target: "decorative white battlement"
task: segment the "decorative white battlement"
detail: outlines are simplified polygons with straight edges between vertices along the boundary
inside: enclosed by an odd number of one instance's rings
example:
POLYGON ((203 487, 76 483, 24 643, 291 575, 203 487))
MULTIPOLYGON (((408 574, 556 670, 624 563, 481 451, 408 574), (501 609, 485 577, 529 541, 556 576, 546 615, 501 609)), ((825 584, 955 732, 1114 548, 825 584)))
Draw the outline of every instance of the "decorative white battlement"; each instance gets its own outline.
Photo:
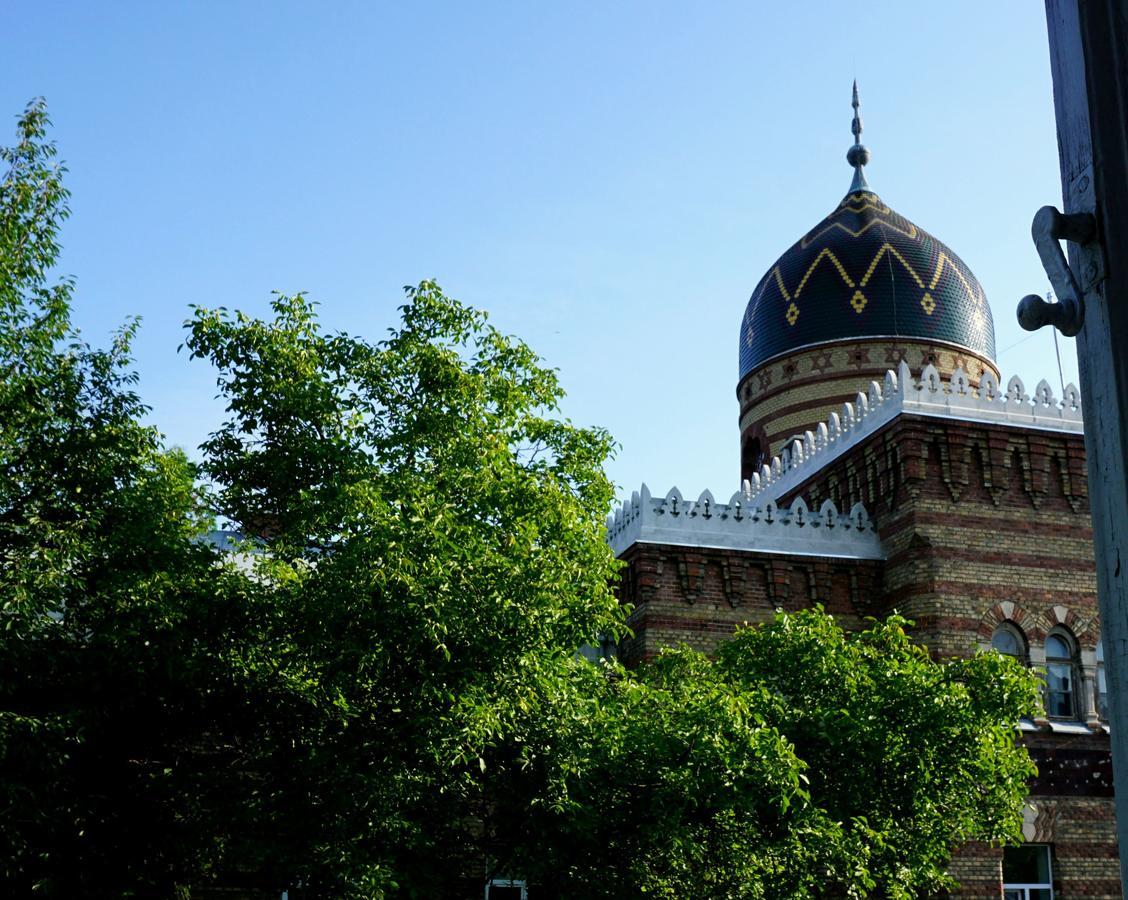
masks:
POLYGON ((743 490, 734 494, 727 504, 718 504, 707 489, 694 501, 686 501, 675 487, 663 498, 653 498, 645 485, 607 519, 607 541, 618 556, 634 543, 647 543, 784 553, 797 555, 876 559, 884 559, 882 547, 865 508, 861 503, 854 504, 848 515, 842 515, 831 501, 825 501, 815 514, 800 497, 783 510, 772 501, 762 505, 753 504, 743 490))
POLYGON ((858 392, 853 403, 844 403, 841 413, 832 413, 828 422, 820 424, 815 432, 807 431, 802 440, 796 439, 749 481, 744 481, 742 491, 748 499, 783 496, 901 413, 982 422, 1070 433, 1082 433, 1083 425, 1079 391, 1072 383, 1066 386, 1064 400, 1057 401, 1046 379, 1037 384, 1033 397, 1027 395, 1021 378, 1011 377, 1004 393, 990 371, 981 376, 978 392, 972 389, 967 374, 957 367, 946 385, 933 365, 924 366, 919 384, 913 380, 909 366, 902 360, 897 371, 886 371, 883 386, 872 380, 866 393, 858 392))

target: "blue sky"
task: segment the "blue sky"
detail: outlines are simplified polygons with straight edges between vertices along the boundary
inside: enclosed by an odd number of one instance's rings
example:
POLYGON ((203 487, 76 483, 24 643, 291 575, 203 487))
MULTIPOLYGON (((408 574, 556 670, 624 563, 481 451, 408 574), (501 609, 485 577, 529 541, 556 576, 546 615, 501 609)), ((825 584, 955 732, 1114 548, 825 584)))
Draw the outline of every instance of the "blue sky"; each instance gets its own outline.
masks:
MULTIPOLYGON (((1019 297, 1048 288, 1028 233, 1034 211, 1060 198, 1044 11, 1032 2, 866 3, 302 3, 274 2, 60 3, 37 0, 6 10, 0 109, 12 118, 0 141, 11 142, 16 116, 32 96, 46 96, 73 194, 61 268, 77 278, 75 319, 96 344, 129 314, 144 317, 136 348, 141 392, 169 442, 193 449, 222 419, 211 370, 176 353, 190 303, 265 312, 272 290, 306 291, 320 303, 325 325, 378 339, 394 323, 403 285, 434 276, 453 296, 490 311, 496 326, 525 338, 563 377, 569 418, 609 428, 622 446, 609 472, 627 494, 645 480, 654 491, 732 493, 738 478, 736 379, 739 324, 748 295, 775 258, 835 206, 849 185, 850 80, 860 82, 871 185, 886 202, 952 247, 977 274, 993 307, 1002 373, 1058 382, 1051 332, 1028 336, 1013 321, 1019 297)), ((1077 378, 1072 340, 1060 339, 1066 382, 1077 378)))

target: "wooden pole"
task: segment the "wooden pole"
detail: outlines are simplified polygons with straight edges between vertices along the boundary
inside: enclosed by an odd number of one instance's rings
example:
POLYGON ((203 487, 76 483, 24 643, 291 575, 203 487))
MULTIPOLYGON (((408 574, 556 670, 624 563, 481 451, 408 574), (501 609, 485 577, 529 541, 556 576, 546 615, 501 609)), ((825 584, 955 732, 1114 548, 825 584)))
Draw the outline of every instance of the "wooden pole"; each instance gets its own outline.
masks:
MULTIPOLYGON (((1094 214, 1097 238, 1084 246, 1069 244, 1069 264, 1082 291, 1084 322, 1076 338, 1084 416, 1089 490, 1108 691, 1119 845, 1128 849, 1128 571, 1128 479, 1125 474, 1128 463, 1128 0, 1046 0, 1064 212, 1094 214)), ((1128 853, 1121 852, 1121 884, 1128 887, 1128 853)))

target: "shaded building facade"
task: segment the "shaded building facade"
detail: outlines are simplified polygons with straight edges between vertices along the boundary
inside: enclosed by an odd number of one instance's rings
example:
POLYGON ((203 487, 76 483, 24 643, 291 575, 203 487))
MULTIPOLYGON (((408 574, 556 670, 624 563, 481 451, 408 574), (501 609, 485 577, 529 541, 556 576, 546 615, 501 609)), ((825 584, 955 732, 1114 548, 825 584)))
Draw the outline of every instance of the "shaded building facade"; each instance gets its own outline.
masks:
POLYGON ((1018 724, 1040 772, 1032 784, 1023 830, 1027 843, 1020 848, 963 847, 951 866, 964 897, 1120 898, 1108 731, 1103 712, 1104 681, 1080 399, 1072 384, 1059 399, 1044 380, 1031 390, 1017 377, 1003 383, 996 365, 991 311, 977 278, 951 249, 887 206, 866 182, 855 87, 853 182, 840 204, 778 259, 754 289, 741 325, 738 382, 741 488, 730 497, 653 495, 644 486, 608 520, 608 540, 626 564, 620 590, 631 611, 632 638, 621 649, 627 663, 652 657, 661 647, 683 642, 709 653, 740 624, 820 603, 848 627, 896 611, 916 622, 914 636, 938 658, 973 654, 993 647, 1045 672, 1046 716, 1018 724))

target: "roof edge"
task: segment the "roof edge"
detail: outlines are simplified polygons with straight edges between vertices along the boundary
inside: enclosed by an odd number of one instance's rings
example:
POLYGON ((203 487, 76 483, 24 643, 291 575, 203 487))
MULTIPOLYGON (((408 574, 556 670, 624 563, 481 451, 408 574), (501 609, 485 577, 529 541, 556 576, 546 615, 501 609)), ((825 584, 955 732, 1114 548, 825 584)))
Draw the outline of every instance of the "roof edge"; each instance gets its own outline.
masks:
POLYGON ((1072 383, 1066 386, 1063 398, 1059 403, 1045 378, 1036 385, 1033 397, 1026 394, 1023 381, 1016 374, 1008 382, 1004 393, 992 372, 983 374, 977 392, 972 389, 966 372, 956 368, 946 385, 933 365, 924 366, 919 384, 914 380, 907 364, 903 360, 896 371, 886 370, 883 386, 872 380, 866 393, 859 391, 853 403, 844 403, 841 414, 835 413, 814 432, 806 431, 803 440, 795 440, 741 486, 748 500, 764 499, 779 500, 903 413, 908 414, 1075 434, 1083 434, 1083 421, 1079 389, 1072 383))

